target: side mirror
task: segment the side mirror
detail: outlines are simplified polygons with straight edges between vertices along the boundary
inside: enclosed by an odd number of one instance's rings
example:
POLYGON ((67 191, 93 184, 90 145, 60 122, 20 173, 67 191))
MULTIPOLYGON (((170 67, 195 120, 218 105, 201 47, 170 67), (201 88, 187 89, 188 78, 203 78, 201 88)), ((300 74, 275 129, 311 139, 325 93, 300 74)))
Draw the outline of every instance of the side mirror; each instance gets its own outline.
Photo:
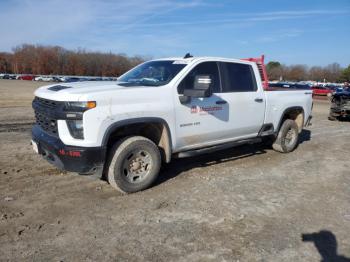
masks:
POLYGON ((191 89, 185 89, 184 92, 184 96, 200 98, 206 97, 210 97, 211 95, 211 90, 212 80, 210 76, 211 75, 196 75, 194 81, 193 88, 191 89))
POLYGON ((185 89, 184 92, 184 96, 198 98, 210 97, 211 96, 209 90, 192 89, 185 89))

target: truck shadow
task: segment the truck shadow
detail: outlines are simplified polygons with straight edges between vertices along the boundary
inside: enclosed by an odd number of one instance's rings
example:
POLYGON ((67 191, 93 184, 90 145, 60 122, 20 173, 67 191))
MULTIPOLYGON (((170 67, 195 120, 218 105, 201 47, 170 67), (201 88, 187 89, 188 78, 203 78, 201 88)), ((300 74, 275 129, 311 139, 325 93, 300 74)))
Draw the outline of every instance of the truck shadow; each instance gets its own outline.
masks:
POLYGON ((159 176, 154 186, 156 186, 160 184, 181 174, 181 173, 197 167, 206 167, 227 162, 245 158, 266 153, 267 146, 261 143, 253 145, 249 144, 235 147, 207 154, 185 158, 173 159, 171 163, 168 164, 163 167, 159 176))
POLYGON ((299 143, 301 144, 307 141, 310 141, 311 139, 311 131, 306 129, 303 129, 301 133, 299 135, 299 143))
MULTIPOLYGON (((236 160, 241 159, 255 155, 259 155, 267 153, 266 149, 267 150, 272 150, 271 146, 266 144, 262 142, 263 143, 252 144, 248 144, 235 147, 215 152, 202 155, 185 158, 175 159, 172 160, 171 163, 167 164, 162 167, 161 172, 158 178, 153 186, 157 186, 162 183, 179 175, 184 172, 197 167, 206 167, 218 164, 236 160)), ((299 135, 299 143, 301 144, 311 140, 311 130, 303 130, 299 135)))
POLYGON ((322 258, 322 260, 320 261, 331 262, 350 262, 350 259, 338 254, 337 253, 337 240, 335 235, 331 232, 327 230, 322 230, 319 232, 317 232, 309 234, 303 234, 301 235, 303 243, 304 242, 312 242, 322 258))

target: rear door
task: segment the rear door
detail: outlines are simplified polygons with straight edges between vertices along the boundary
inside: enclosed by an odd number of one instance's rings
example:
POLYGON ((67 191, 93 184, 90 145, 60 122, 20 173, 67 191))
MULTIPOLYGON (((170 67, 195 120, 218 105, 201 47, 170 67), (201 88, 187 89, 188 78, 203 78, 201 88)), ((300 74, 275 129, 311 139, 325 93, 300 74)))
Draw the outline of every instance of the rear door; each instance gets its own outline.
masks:
POLYGON ((264 122, 265 110, 265 105, 266 103, 262 87, 259 88, 256 80, 255 73, 257 73, 250 64, 227 62, 219 62, 220 71, 222 83, 222 91, 220 95, 222 99, 228 102, 229 106, 229 122, 232 138, 237 139, 252 137, 256 136, 260 130, 264 122))

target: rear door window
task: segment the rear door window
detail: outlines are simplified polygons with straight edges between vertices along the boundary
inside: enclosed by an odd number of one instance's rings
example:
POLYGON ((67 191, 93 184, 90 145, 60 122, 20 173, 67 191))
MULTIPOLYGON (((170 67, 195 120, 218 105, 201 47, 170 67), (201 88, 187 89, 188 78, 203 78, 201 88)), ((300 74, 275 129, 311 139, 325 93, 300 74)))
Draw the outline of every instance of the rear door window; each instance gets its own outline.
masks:
POLYGON ((222 93, 229 92, 257 92, 257 85, 255 75, 253 69, 251 65, 236 63, 226 62, 220 62, 220 69, 222 81, 222 93))

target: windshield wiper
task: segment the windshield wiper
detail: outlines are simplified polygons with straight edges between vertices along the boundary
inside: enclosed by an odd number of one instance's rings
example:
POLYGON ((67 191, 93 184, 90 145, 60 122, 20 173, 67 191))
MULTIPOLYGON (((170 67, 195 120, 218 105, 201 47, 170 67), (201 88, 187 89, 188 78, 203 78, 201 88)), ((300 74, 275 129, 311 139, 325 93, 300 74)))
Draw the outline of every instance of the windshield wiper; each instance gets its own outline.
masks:
POLYGON ((137 80, 133 79, 132 81, 124 82, 119 82, 118 85, 129 87, 127 86, 159 86, 160 84, 159 80, 154 79, 150 78, 142 78, 137 80))
POLYGON ((118 84, 118 85, 126 87, 137 86, 159 86, 158 84, 143 82, 121 82, 116 84, 118 84))

